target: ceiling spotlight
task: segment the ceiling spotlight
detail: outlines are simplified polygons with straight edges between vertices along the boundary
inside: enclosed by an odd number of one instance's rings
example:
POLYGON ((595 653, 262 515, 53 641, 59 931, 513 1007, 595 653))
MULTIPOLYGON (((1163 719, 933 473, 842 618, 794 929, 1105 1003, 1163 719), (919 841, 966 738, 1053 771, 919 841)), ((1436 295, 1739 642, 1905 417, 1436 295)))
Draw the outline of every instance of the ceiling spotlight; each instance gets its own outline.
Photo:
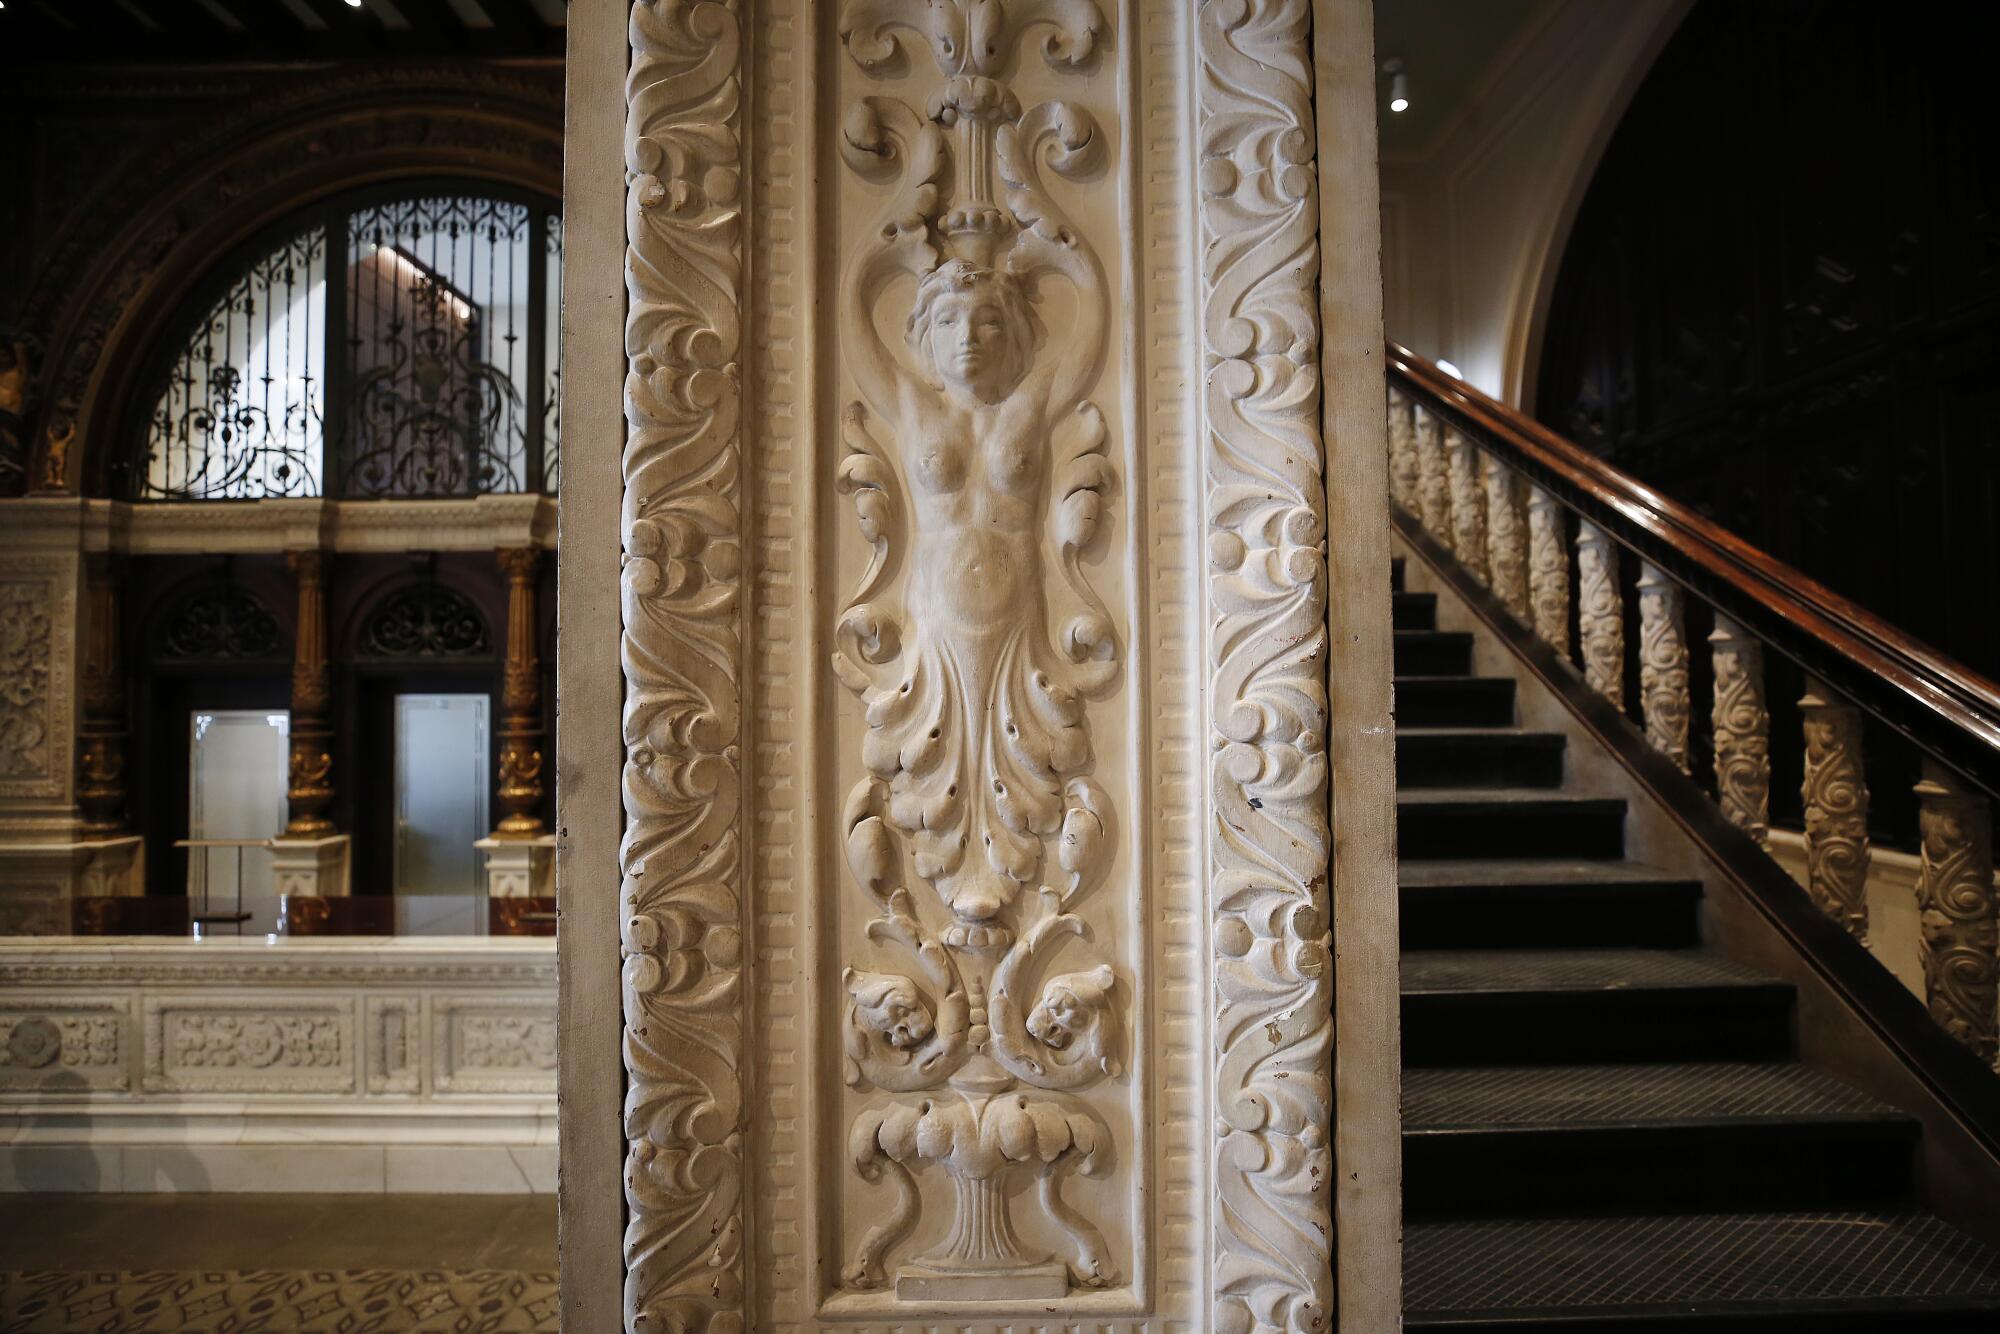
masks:
POLYGON ((362 7, 363 0, 344 0, 348 7, 358 9, 362 7))
POLYGON ((1399 57, 1384 61, 1381 68, 1383 73, 1390 76, 1390 94, 1389 109, 1394 113, 1400 113, 1407 110, 1410 105, 1406 72, 1403 60, 1399 57))

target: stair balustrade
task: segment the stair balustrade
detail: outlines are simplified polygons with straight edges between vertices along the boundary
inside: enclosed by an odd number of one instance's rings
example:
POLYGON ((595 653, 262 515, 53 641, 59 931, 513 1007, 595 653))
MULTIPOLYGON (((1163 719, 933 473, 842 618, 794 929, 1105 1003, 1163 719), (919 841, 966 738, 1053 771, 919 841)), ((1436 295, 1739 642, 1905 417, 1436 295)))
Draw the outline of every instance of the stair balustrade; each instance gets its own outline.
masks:
POLYGON ((2000 899, 1994 887, 1991 806, 2000 785, 2000 687, 1531 420, 1393 343, 1389 344, 1389 472, 1394 520, 1407 535, 1431 542, 1528 634, 1581 673, 1588 687, 1640 728, 1646 744, 1685 774, 1696 775, 1725 818, 1759 845, 1771 845, 1772 719, 1765 666, 1773 655, 1796 665, 1806 683, 1796 706, 1806 892, 1820 910, 1865 945, 1869 943, 1870 803, 1864 742, 1908 747, 1920 761, 1915 836, 1924 996, 1931 1018, 1990 1067, 2000 1040, 2000 899), (1690 735, 1698 704, 1688 638, 1691 605, 1711 616, 1704 762, 1698 768, 1690 735), (1636 673, 1628 661, 1627 626, 1636 610, 1636 673), (1627 698, 1628 677, 1637 681, 1636 717, 1627 698))

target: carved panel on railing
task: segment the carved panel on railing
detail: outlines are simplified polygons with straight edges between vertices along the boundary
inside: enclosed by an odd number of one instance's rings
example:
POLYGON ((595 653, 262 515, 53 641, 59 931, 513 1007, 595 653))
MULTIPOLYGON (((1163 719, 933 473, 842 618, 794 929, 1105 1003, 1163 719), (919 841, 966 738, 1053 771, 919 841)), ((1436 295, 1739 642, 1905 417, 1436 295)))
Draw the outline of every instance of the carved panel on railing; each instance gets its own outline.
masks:
POLYGON ((1461 564, 1479 581, 1487 582, 1487 524, 1478 459, 1479 451, 1471 439, 1455 427, 1447 426, 1445 430, 1448 487, 1450 496, 1451 526, 1448 545, 1452 548, 1461 564))
POLYGON ((1680 588, 1649 562, 1642 562, 1638 588, 1640 608, 1640 677, 1643 715, 1649 744, 1687 773, 1689 766, 1688 744, 1690 715, 1688 660, 1683 619, 1683 600, 1680 588))
POLYGON ((1766 703, 1762 644, 1720 613, 1711 636, 1714 688, 1712 716, 1718 801, 1726 817, 1762 844, 1768 841, 1771 768, 1769 754, 1769 713, 1766 703))
POLYGON ((1818 681, 1809 677, 1805 694, 1800 701, 1805 743, 1805 765, 1802 792, 1808 872, 1807 890, 1817 905, 1859 939, 1867 938, 1867 906, 1865 892, 1870 856, 1867 826, 1868 795, 1862 763, 1861 718, 1859 710, 1818 681))
POLYGON ((1624 639, 1622 599, 1618 579, 1618 550, 1605 532, 1586 520, 1580 524, 1577 539, 1579 593, 1579 628, 1584 672, 1588 685, 1620 709, 1624 703, 1624 639))
POLYGON ((1488 562, 1492 592, 1524 624, 1530 621, 1528 570, 1528 525, 1521 505, 1520 482, 1516 474, 1489 452, 1481 451, 1481 465, 1487 517, 1488 562))
POLYGON ((1559 502, 1539 486, 1528 487, 1527 515, 1529 548, 1528 573, 1532 623, 1537 636, 1566 658, 1570 651, 1570 582, 1566 515, 1559 502))
POLYGON ((1443 422, 1419 403, 1413 410, 1418 468, 1418 516, 1424 529, 1437 541, 1449 548, 1452 541, 1452 496, 1445 445, 1445 427, 1443 422))
POLYGON ((1990 802, 1940 765, 1926 764, 1923 780, 1914 788, 1920 800, 1921 861, 1917 888, 1921 931, 1921 953, 1930 1015, 1989 1064, 1996 1055, 1996 1001, 2000 1001, 2000 961, 1996 961, 1996 948, 2000 948, 2000 922, 1996 922, 1990 802))
POLYGON ((1388 436, 1391 497, 1397 507, 1412 515, 1419 513, 1419 461, 1414 408, 1406 392, 1391 385, 1388 391, 1389 413, 1388 436))

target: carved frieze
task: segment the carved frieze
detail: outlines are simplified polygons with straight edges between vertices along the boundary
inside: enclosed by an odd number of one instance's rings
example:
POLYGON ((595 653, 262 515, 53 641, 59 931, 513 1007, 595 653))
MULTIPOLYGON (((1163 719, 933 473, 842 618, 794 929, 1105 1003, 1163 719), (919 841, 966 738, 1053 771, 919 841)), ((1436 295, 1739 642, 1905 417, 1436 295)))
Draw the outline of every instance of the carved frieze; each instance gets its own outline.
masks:
POLYGON ((129 1087, 128 1005, 124 1000, 47 995, 9 994, 0 999, 0 1090, 38 1090, 48 1092, 88 1089, 121 1090, 129 1087))
POLYGON ((61 799, 70 791, 73 720, 73 664, 76 642, 76 557, 10 554, 0 572, 0 797, 61 799))
POLYGON ((357 1076, 353 1001, 346 997, 266 999, 262 998, 180 998, 147 996, 142 1001, 144 1068, 143 1087, 154 1092, 260 1092, 317 1093, 354 1090, 357 1076))
POLYGON ((484 996, 475 998, 439 997, 431 1002, 435 1030, 432 1047, 438 1063, 432 1075, 437 1093, 527 1093, 553 1090, 556 1059, 556 1014, 543 996, 484 996))

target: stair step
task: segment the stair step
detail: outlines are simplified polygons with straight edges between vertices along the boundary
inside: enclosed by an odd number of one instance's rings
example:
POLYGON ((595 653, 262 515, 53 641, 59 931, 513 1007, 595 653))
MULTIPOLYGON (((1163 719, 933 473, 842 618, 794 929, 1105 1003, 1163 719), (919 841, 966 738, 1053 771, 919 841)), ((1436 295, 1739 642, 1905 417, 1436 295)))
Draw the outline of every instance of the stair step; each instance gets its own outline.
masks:
POLYGON ((1409 630, 1397 629, 1393 635, 1394 673, 1399 676, 1467 676, 1472 670, 1473 636, 1468 632, 1441 631, 1433 629, 1409 630))
POLYGON ((1541 789, 1452 787, 1398 790, 1398 858, 1415 860, 1487 858, 1617 859, 1623 857, 1624 800, 1576 796, 1541 789))
POLYGON ((1408 1217, 1518 1212, 1529 1200, 1542 1212, 1617 1208, 1643 1199, 1650 1208, 1807 1208, 1889 1203, 1904 1193, 1919 1126, 1913 1119, 1797 1064, 1703 1063, 1699 1064, 1427 1068, 1409 1071, 1404 1082, 1405 1211, 1408 1217))
POLYGON ((1392 596, 1392 625, 1395 630, 1423 631, 1435 629, 1437 594, 1396 591, 1392 596))
POLYGON ((1394 706, 1398 727, 1505 727, 1514 725, 1515 683, 1511 678, 1455 676, 1397 676, 1394 680, 1394 706))
POLYGON ((1439 859, 1406 861, 1399 867, 1401 939, 1403 949, 1607 946, 1678 948, 1695 945, 1701 884, 1634 861, 1439 859))
POLYGON ((1774 1060, 1789 1054, 1793 995, 1790 985, 1700 951, 1623 949, 1472 949, 1407 951, 1401 958, 1401 1006, 1404 1066, 1554 1064, 1599 1061, 1774 1060))
POLYGON ((1395 734, 1398 787, 1414 788, 1494 786, 1557 787, 1563 782, 1566 741, 1562 735, 1508 728, 1470 729, 1403 727, 1395 734))
POLYGON ((1916 1213, 1787 1211, 1464 1220, 1410 1224, 1405 1233, 1406 1329, 1564 1334, 1732 1334, 1737 1331, 1777 1334, 1955 1334, 2000 1329, 2000 1253, 1935 1218, 1916 1213))

